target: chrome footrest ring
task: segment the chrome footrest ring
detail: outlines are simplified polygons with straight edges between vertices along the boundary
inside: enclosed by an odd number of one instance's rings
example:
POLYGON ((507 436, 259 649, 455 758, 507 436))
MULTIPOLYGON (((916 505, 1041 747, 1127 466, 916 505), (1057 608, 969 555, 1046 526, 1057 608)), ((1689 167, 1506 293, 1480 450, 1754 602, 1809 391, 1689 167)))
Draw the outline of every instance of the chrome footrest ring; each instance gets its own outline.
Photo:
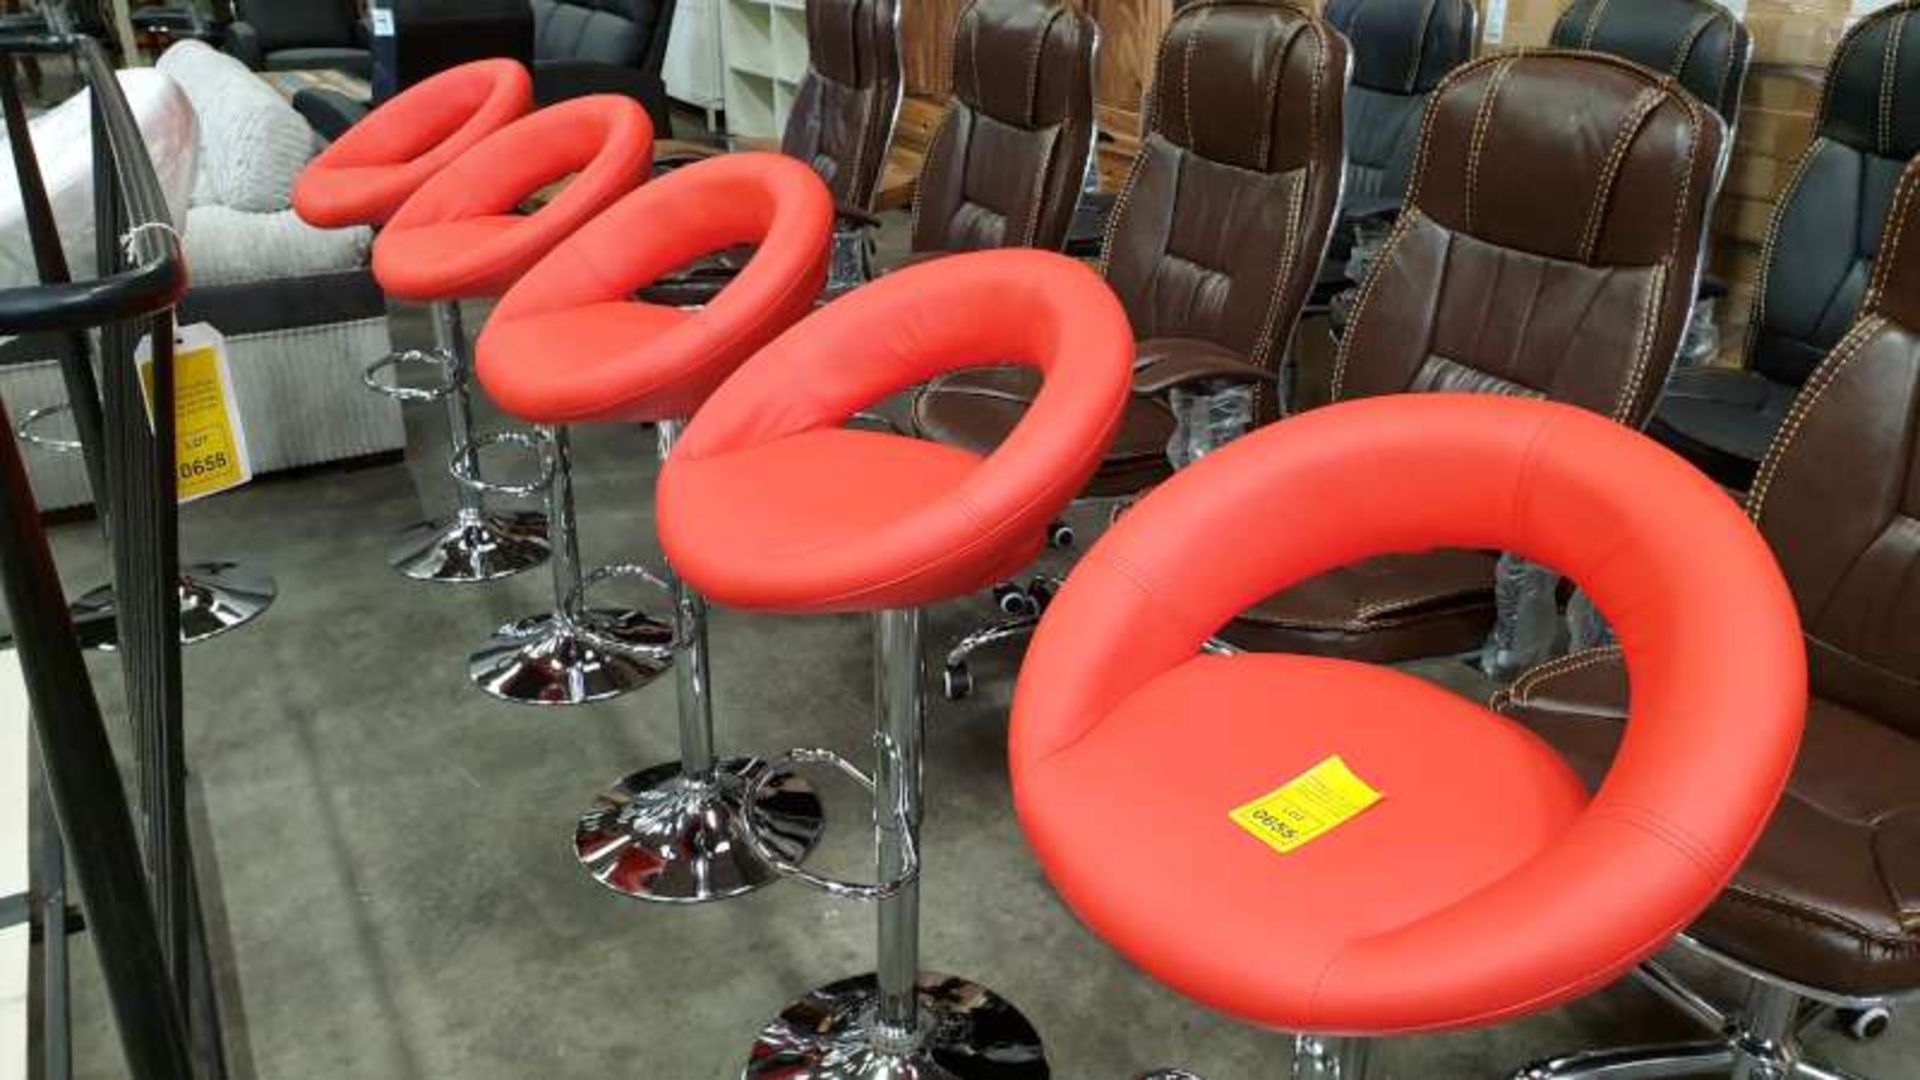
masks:
MULTIPOLYGON (((920 863, 917 847, 904 805, 892 807, 902 842, 902 871, 896 878, 869 884, 830 877, 807 869, 784 856, 751 827, 747 829, 747 839, 756 855, 783 876, 793 879, 836 897, 873 903, 893 897, 920 878, 920 863)), ((874 780, 845 757, 829 749, 799 748, 766 760, 764 770, 748 782, 742 799, 749 805, 756 804, 774 778, 795 772, 799 766, 816 765, 830 766, 874 796, 876 789, 874 780)), ((898 752, 889 736, 875 731, 874 744, 890 759, 898 763, 898 752)))
POLYGON ((481 435, 455 448, 447 470, 457 483, 480 494, 511 498, 532 498, 543 494, 551 488, 555 478, 553 459, 544 452, 549 444, 549 437, 537 432, 506 430, 481 435), (525 484, 505 484, 487 480, 478 475, 478 459, 481 451, 500 445, 513 445, 540 453, 542 466, 537 477, 525 484))
POLYGON ((369 390, 395 400, 411 403, 429 403, 443 401, 460 388, 463 379, 459 378, 456 358, 443 349, 407 349, 395 351, 368 366, 363 373, 362 382, 369 390), (436 386, 421 388, 403 386, 378 378, 383 373, 403 366, 419 366, 435 368, 442 374, 442 382, 436 386))
POLYGON ((77 439, 60 438, 38 433, 35 429, 54 417, 72 414, 72 406, 68 403, 61 403, 32 410, 25 414, 15 429, 16 437, 23 443, 52 453, 67 454, 83 451, 83 444, 77 439))
POLYGON ((677 629, 669 640, 657 648, 636 649, 632 644, 599 636, 594 629, 594 617, 586 602, 587 594, 598 586, 612 580, 638 579, 671 595, 672 587, 664 578, 640 564, 614 564, 597 568, 583 576, 563 600, 562 613, 572 622, 577 636, 596 648, 609 652, 658 656, 676 654, 686 646, 677 629))

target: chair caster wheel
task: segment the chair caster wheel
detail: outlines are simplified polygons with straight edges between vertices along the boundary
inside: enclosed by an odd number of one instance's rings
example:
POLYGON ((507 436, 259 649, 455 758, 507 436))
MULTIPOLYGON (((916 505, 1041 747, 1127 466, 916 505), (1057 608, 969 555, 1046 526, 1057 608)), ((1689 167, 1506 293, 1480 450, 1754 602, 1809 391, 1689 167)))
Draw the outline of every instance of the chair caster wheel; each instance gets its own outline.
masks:
POLYGON ((1055 550, 1069 550, 1074 547, 1076 540, 1076 534, 1074 529, 1071 525, 1063 523, 1056 523, 1050 529, 1048 535, 1048 545, 1055 550))
POLYGON ((1891 1027, 1892 1019, 1891 1011, 1885 1007, 1879 1006, 1862 1010, 1841 1009, 1837 1015, 1838 1024, 1852 1040, 1860 1042, 1874 1041, 1884 1036, 1891 1027))
POLYGON ((1038 608, 1034 599, 1028 591, 1016 585, 1000 585, 993 590, 996 605, 1002 613, 1010 617, 1019 618, 1037 614, 1038 608))
POLYGON ((974 683, 970 669, 963 665, 949 665, 943 671, 943 694, 948 701, 956 702, 966 699, 973 693, 974 683))

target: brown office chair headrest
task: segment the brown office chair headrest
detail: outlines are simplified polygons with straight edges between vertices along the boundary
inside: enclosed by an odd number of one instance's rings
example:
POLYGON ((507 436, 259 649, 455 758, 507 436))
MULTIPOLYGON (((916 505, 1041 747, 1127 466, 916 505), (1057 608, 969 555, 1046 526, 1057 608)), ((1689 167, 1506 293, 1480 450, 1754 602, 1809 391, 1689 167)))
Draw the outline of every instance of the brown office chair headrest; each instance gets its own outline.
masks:
POLYGON ((972 110, 1012 126, 1032 130, 1064 122, 1082 93, 1075 93, 1085 82, 1082 58, 1087 40, 1098 32, 1094 21, 1064 0, 973 0, 962 14, 955 33, 952 60, 952 83, 955 95, 972 110))
POLYGON ((894 17, 897 0, 807 0, 806 9, 811 68, 819 75, 849 87, 866 88, 881 78, 880 66, 873 61, 876 56, 893 53, 894 17), (884 34, 889 40, 882 42, 875 39, 884 34))
POLYGON ((1409 202, 1443 227, 1504 247, 1592 265, 1647 266, 1677 258, 1676 246, 1699 242, 1685 219, 1693 186, 1711 183, 1726 129, 1716 114, 1685 92, 1675 80, 1624 60, 1592 53, 1547 51, 1490 56, 1460 68, 1438 89, 1428 112, 1409 202))
POLYGON ((1343 82, 1347 73, 1322 71, 1345 51, 1331 48, 1321 35, 1332 33, 1317 17, 1286 0, 1197 0, 1178 11, 1162 41, 1151 105, 1151 127, 1168 140, 1212 161, 1267 173, 1287 172, 1307 166, 1310 149, 1323 144, 1307 128, 1322 114, 1319 108, 1282 108, 1282 103, 1343 82), (1276 9, 1291 17, 1274 19, 1276 9))

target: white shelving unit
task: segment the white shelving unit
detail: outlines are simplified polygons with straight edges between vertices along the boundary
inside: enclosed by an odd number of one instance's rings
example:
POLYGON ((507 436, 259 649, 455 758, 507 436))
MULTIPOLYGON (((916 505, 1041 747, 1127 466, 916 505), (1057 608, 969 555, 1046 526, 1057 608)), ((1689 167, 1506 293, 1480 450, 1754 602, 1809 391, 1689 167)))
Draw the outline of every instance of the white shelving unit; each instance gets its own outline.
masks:
POLYGON ((663 74, 670 97, 706 111, 709 129, 717 131, 716 115, 725 108, 724 67, 722 40, 722 6, 725 0, 678 0, 664 64, 663 74))
POLYGON ((753 138, 778 138, 782 133, 809 61, 804 0, 717 0, 723 5, 721 23, 725 65, 724 90, 729 134, 753 138))

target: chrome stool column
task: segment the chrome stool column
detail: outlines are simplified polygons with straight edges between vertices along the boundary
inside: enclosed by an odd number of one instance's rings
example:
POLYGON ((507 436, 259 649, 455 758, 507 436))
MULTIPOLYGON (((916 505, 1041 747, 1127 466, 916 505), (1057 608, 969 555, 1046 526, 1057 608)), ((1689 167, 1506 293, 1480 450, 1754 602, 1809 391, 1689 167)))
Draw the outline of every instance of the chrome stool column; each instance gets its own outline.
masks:
MULTIPOLYGON (((614 891, 636 899, 666 903, 699 903, 741 895, 777 879, 779 871, 757 854, 751 835, 758 834, 788 862, 801 862, 815 845, 824 824, 821 802, 804 780, 791 773, 769 775, 764 762, 750 758, 718 760, 715 754, 705 599, 668 569, 675 600, 674 655, 679 717, 680 760, 630 774, 607 791, 580 819, 575 835, 575 854, 595 879, 614 891)), ((668 459, 683 425, 678 420, 659 423, 660 461, 668 459)))
MULTIPOLYGON (((231 562, 211 561, 184 565, 179 575, 180 633, 182 644, 197 644, 246 625, 265 612, 277 597, 277 585, 271 576, 231 562)), ((111 584, 92 589, 71 604, 70 610, 82 648, 112 652, 118 645, 117 605, 111 584)), ((79 440, 49 435, 37 430, 53 418, 71 413, 70 403, 34 409, 23 416, 14 433, 21 441, 48 452, 62 454, 81 453, 85 449, 79 440)))
MULTIPOLYGON (((462 483, 457 486, 458 507, 451 521, 429 520, 406 529, 393 545, 388 564, 413 580, 450 583, 478 583, 500 579, 537 567, 549 557, 547 515, 533 511, 493 512, 485 507, 486 485, 462 483)), ((473 477, 479 474, 477 454, 486 441, 474 439, 471 398, 472 370, 457 300, 432 304, 436 347, 429 352, 403 349, 369 366, 362 380, 371 390, 404 402, 446 401, 454 458, 473 477), (445 376, 440 384, 426 390, 383 382, 380 373, 405 365, 425 365, 437 368, 445 376)))
POLYGON ((768 765, 775 776, 791 763, 830 764, 873 791, 879 883, 862 885, 826 878, 800 868, 757 833, 752 839, 761 856, 781 871, 834 895, 877 904, 877 971, 825 985, 787 1007, 759 1036, 742 1071, 742 1080, 764 1080, 800 1076, 816 1080, 868 1080, 874 1078, 965 1080, 1044 1080, 1051 1075, 1037 1030, 1015 1007, 989 989, 962 978, 919 970, 919 834, 922 810, 923 703, 920 611, 908 610, 876 613, 876 769, 872 780, 831 750, 798 750, 768 765))
POLYGON ((502 700, 531 705, 572 706, 607 700, 647 686, 671 667, 676 642, 672 628, 636 610, 587 608, 585 596, 592 586, 613 578, 636 577, 664 587, 657 577, 637 566, 606 567, 582 577, 571 477, 572 456, 568 429, 558 426, 541 428, 537 438, 505 432, 486 437, 492 441, 523 441, 541 449, 544 473, 535 483, 518 488, 484 482, 471 472, 473 454, 456 455, 452 472, 463 487, 519 495, 547 493, 554 606, 552 612, 516 621, 498 630, 488 644, 470 657, 469 676, 482 690, 502 700))

